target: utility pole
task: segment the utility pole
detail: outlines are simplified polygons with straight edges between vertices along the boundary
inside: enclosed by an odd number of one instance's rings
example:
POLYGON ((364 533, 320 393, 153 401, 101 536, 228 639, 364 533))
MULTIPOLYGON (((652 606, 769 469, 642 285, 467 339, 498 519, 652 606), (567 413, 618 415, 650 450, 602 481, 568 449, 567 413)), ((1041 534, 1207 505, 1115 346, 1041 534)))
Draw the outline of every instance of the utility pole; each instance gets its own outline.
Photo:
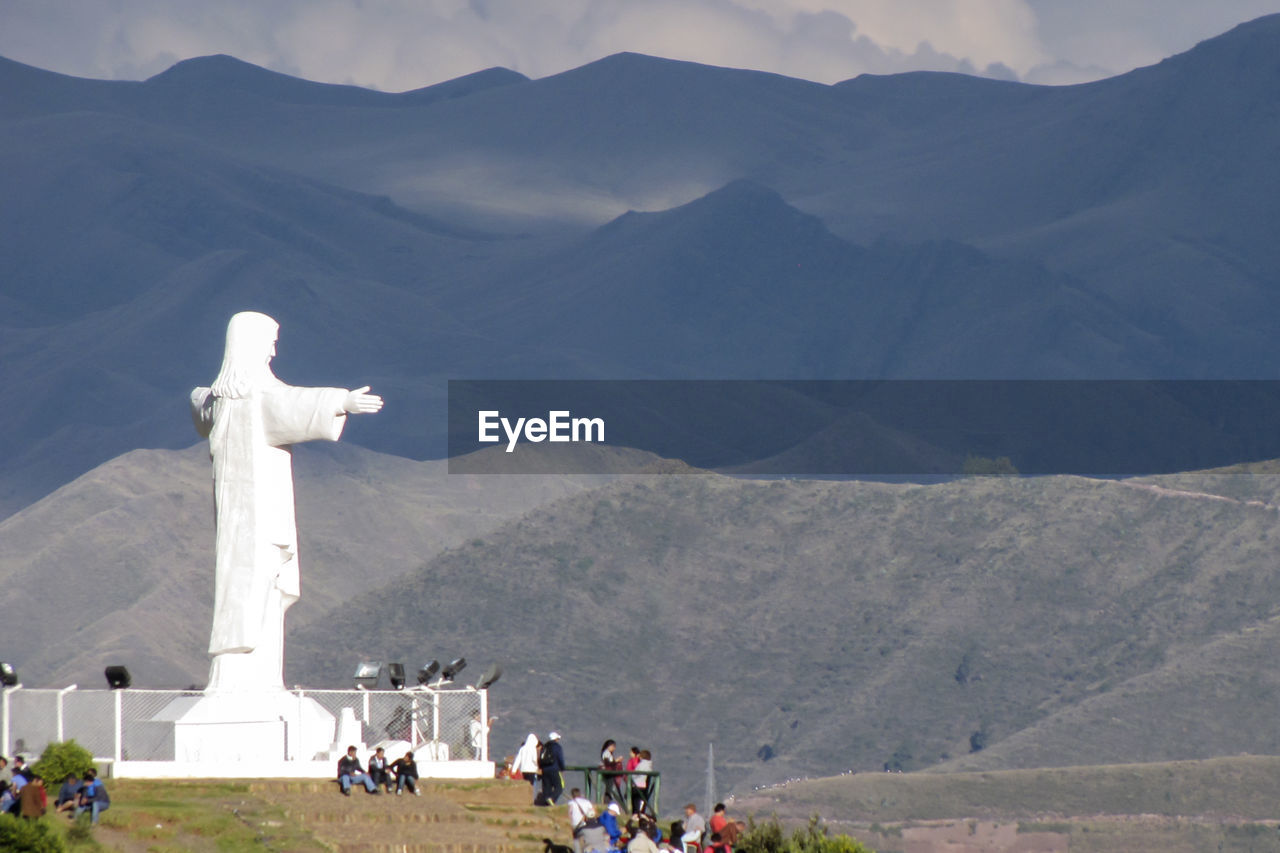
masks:
POLYGON ((716 802, 715 786, 714 763, 714 748, 712 743, 709 743, 706 775, 705 806, 705 812, 709 817, 712 813, 716 802))

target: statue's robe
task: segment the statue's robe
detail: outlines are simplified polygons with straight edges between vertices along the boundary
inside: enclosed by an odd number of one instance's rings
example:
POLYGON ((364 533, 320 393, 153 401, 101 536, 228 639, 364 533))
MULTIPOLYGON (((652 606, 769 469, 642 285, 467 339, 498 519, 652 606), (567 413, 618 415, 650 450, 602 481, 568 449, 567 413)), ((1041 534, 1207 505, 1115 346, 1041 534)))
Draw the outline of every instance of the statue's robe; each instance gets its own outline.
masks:
POLYGON ((196 388, 190 398, 197 430, 209 439, 213 468, 216 519, 214 616, 209 651, 213 656, 209 690, 282 689, 284 612, 301 596, 291 463, 291 444, 316 439, 338 440, 345 424, 345 389, 291 387, 277 380, 242 399, 216 398, 208 388, 196 388))

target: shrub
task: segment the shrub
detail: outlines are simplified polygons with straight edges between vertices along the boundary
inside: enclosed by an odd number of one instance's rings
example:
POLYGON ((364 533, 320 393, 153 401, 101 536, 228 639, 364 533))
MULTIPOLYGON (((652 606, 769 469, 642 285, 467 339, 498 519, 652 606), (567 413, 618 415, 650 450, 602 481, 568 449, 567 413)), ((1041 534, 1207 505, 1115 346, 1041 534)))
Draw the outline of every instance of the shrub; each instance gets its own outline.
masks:
POLYGON ((69 773, 73 773, 79 778, 94 765, 92 753, 72 739, 67 741, 51 743, 46 747, 40 758, 33 766, 33 771, 42 778, 51 786, 61 784, 69 773))
POLYGON ((966 457, 962 466, 962 474, 966 476, 1015 476, 1019 473, 1009 457, 990 458, 971 454, 966 457))
POLYGON ((794 831, 790 837, 786 837, 776 817, 757 825, 753 818, 749 818, 747 832, 735 843, 735 853, 874 853, 869 848, 847 835, 830 836, 819 816, 813 815, 806 827, 794 831))
POLYGON ((57 834, 53 832, 45 821, 26 820, 5 813, 0 815, 0 849, 9 853, 66 853, 67 849, 65 842, 57 834))

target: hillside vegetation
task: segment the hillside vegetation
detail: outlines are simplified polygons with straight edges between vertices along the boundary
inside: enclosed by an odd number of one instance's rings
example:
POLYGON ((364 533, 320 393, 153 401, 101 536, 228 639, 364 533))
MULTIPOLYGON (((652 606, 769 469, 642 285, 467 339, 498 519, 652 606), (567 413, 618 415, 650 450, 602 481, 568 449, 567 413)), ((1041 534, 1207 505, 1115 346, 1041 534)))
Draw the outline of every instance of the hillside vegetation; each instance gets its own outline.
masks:
MULTIPOLYGON (((214 579, 212 472, 205 442, 182 451, 144 450, 130 452, 99 467, 0 524, 0 606, 23 626, 5 634, 4 660, 14 665, 27 686, 101 686, 103 667, 125 663, 139 687, 203 685, 207 676, 214 579)), ((443 462, 413 462, 348 445, 301 446, 294 453, 297 511, 301 540, 302 599, 288 612, 290 629, 323 614, 356 594, 387 584, 445 547, 456 546, 541 502, 605 482, 602 476, 560 477, 448 476, 443 462)))
MULTIPOLYGON (((417 572, 346 604, 341 614, 365 627, 358 635, 337 637, 320 621, 291 636, 289 681, 342 680, 361 656, 409 660, 455 653, 508 666, 492 697, 503 718, 495 728, 495 752, 512 751, 525 732, 560 729, 576 761, 590 761, 603 737, 651 746, 673 792, 700 792, 708 743, 715 743, 721 789, 741 792, 755 784, 847 770, 1050 766, 1280 752, 1280 735, 1269 721, 1280 687, 1270 666, 1280 629, 1274 505, 1159 487, 1160 481, 1103 481, 1072 477, 973 478, 932 486, 855 482, 753 481, 705 475, 633 478, 550 504, 432 559, 417 572)), ((1242 487, 1256 498, 1274 486, 1242 487)))

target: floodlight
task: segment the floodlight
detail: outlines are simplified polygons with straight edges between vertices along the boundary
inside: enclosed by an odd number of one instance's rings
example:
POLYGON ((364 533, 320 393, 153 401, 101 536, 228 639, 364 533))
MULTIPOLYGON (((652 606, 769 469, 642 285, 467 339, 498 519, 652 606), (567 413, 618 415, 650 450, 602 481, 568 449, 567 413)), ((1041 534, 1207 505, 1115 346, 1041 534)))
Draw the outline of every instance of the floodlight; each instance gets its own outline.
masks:
POLYGON ((495 663, 485 672, 475 686, 479 690, 483 690, 487 689, 501 677, 503 671, 501 666, 495 663))
POLYGON ((131 677, 129 672, 126 667, 119 665, 114 665, 105 667, 104 674, 110 689, 123 689, 131 686, 131 677))
POLYGON ((465 658, 460 657, 453 660, 442 669, 441 676, 441 681, 451 681, 460 672, 465 668, 466 664, 465 658))
POLYGON ((395 689, 403 689, 406 682, 404 663, 388 663, 386 667, 391 686, 395 689))
POLYGON ((440 665, 439 661, 434 659, 419 669, 417 675, 417 680, 420 685, 426 685, 431 679, 440 669, 440 665))
POLYGON ((19 682, 16 671, 12 665, 6 662, 0 662, 0 685, 7 687, 17 686, 19 682))
POLYGON ((373 689, 377 687, 380 674, 382 667, 382 663, 378 661, 363 661, 357 666, 354 678, 357 688, 373 689))

